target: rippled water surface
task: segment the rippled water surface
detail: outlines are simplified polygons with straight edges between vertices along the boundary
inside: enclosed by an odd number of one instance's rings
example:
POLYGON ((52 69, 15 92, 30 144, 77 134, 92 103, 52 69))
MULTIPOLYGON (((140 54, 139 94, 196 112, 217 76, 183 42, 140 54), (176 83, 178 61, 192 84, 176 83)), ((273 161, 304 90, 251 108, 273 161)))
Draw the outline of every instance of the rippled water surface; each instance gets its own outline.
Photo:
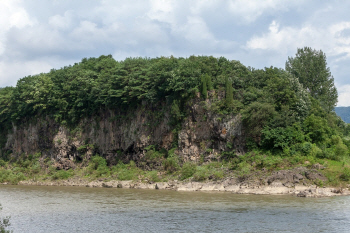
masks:
POLYGON ((159 190, 112 189, 102 188, 64 187, 18 186, 0 186, 0 202, 3 207, 1 216, 10 215, 11 229, 15 232, 350 232, 350 197, 312 198, 300 198, 289 196, 241 195, 225 193, 182 192, 159 190))

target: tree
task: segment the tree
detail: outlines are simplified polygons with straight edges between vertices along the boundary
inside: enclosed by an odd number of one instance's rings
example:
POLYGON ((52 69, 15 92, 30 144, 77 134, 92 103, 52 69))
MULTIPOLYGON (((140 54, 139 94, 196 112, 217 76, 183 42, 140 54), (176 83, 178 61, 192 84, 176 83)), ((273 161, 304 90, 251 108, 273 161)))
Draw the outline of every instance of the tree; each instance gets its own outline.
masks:
POLYGON ((201 93, 203 98, 206 99, 207 99, 207 80, 206 76, 202 76, 201 79, 201 93))
POLYGON ((225 101, 226 107, 231 108, 233 107, 233 92, 232 81, 230 80, 226 77, 225 84, 225 101))
POLYGON ((213 86, 213 84, 211 78, 207 73, 205 76, 205 77, 207 85, 207 90, 210 91, 214 89, 213 86))
POLYGON ((338 96, 336 88, 334 85, 334 79, 330 71, 329 67, 327 67, 326 56, 321 50, 317 51, 312 49, 308 47, 298 48, 297 52, 295 57, 288 57, 286 64, 286 70, 297 77, 299 81, 309 92, 311 96, 319 101, 321 106, 328 112, 332 111, 336 105, 338 96))

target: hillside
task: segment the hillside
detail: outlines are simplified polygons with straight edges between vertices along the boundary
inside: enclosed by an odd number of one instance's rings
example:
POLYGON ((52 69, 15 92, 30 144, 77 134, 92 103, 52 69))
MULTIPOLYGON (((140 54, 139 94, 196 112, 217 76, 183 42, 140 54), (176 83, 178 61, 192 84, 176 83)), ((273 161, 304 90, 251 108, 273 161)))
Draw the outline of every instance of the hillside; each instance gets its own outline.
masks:
POLYGON ((284 70, 271 67, 260 70, 246 67, 237 61, 206 56, 183 58, 166 57, 154 58, 129 58, 123 61, 116 61, 110 55, 97 58, 84 59, 79 63, 46 73, 21 78, 15 87, 0 88, 0 151, 2 171, 0 181, 14 183, 28 178, 63 179, 74 176, 97 178, 108 177, 121 180, 132 179, 143 179, 157 181, 165 179, 185 180, 192 179, 201 181, 222 179, 228 176, 236 176, 247 180, 256 170, 263 170, 265 175, 282 168, 307 167, 333 165, 321 175, 322 179, 305 178, 310 183, 349 181, 350 175, 348 166, 349 142, 346 138, 347 126, 329 109, 333 102, 326 102, 327 98, 316 96, 304 89, 297 76, 284 70))
POLYGON ((335 111, 337 115, 341 117, 344 122, 349 123, 350 123, 350 107, 335 107, 335 111))

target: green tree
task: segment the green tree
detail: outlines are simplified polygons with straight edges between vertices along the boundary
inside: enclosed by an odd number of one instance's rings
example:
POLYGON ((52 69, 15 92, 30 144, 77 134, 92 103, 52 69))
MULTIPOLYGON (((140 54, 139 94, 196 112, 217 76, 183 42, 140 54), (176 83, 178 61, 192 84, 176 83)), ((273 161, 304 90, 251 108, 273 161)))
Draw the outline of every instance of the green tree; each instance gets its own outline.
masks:
POLYGON ((201 79, 201 93, 203 98, 206 99, 207 99, 207 80, 206 76, 202 76, 201 79))
POLYGON ((207 85, 207 90, 210 91, 214 89, 213 86, 213 84, 211 78, 207 73, 205 76, 205 77, 207 85))
POLYGON ((303 47, 305 48, 298 49, 295 57, 288 57, 286 64, 286 70, 297 77, 302 85, 309 91, 310 95, 319 101, 321 106, 328 112, 332 111, 336 105, 338 96, 336 88, 334 85, 334 79, 330 71, 329 67, 327 67, 326 56, 321 50, 317 51, 312 49, 308 47, 303 47))
POLYGON ((233 92, 232 81, 227 78, 226 77, 225 84, 225 101, 226 107, 231 108, 233 107, 233 92))
POLYGON ((247 134, 249 138, 255 142, 255 143, 260 144, 261 138, 262 130, 276 114, 276 112, 275 108, 272 104, 268 103, 253 102, 242 111, 242 114, 244 126, 247 130, 247 134))

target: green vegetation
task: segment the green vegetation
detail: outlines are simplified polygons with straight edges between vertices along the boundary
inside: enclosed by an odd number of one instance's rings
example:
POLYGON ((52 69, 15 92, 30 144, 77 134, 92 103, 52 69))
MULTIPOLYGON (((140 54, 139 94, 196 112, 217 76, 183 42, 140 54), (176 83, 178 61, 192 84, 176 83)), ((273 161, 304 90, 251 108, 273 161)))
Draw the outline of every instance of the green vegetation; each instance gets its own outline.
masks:
POLYGON ((326 55, 321 51, 314 50, 308 47, 305 47, 298 50, 295 58, 288 58, 288 61, 286 63, 286 70, 297 77, 299 81, 309 92, 311 96, 319 100, 321 106, 327 111, 332 111, 337 103, 338 94, 335 86, 334 85, 334 79, 331 74, 330 70, 327 66, 326 55))
MULTIPOLYGON (((295 58, 288 58, 285 70, 272 67, 263 69, 247 68, 237 61, 231 61, 227 59, 202 56, 185 58, 163 57, 151 59, 147 58, 128 58, 123 61, 116 61, 110 55, 97 58, 85 58, 79 63, 60 69, 20 79, 15 87, 0 88, 0 135, 7 135, 14 125, 18 127, 39 119, 54 119, 56 123, 75 129, 81 119, 88 117, 96 117, 105 110, 126 114, 144 103, 151 105, 160 103, 166 106, 170 114, 169 126, 176 136, 183 122, 191 113, 188 107, 192 99, 200 97, 203 104, 208 99, 213 102, 209 110, 221 119, 228 115, 238 115, 242 117, 246 142, 244 146, 246 153, 242 155, 237 155, 231 143, 227 143, 227 149, 210 162, 186 162, 176 154, 177 146, 176 139, 171 150, 167 151, 158 145, 150 145, 144 148, 144 156, 138 161, 125 161, 118 159, 117 164, 109 164, 104 155, 94 155, 89 159, 82 157, 83 162, 79 163, 76 169, 64 170, 57 170, 50 158, 41 158, 40 154, 32 156, 11 156, 11 151, 5 151, 6 136, 0 137, 0 182, 16 183, 21 180, 31 178, 59 180, 81 176, 90 179, 104 178, 121 180, 138 179, 152 182, 171 179, 185 180, 190 179, 201 181, 221 179, 231 174, 243 177, 259 169, 273 170, 298 166, 310 166, 315 163, 327 165, 326 174, 332 184, 350 181, 349 168, 349 126, 338 117, 333 110, 337 100, 337 92, 323 52, 305 48, 298 50, 295 58)), ((76 150, 82 155, 95 146, 87 143, 76 150)), ((152 113, 157 115, 156 119, 161 118, 165 113, 152 113)))

